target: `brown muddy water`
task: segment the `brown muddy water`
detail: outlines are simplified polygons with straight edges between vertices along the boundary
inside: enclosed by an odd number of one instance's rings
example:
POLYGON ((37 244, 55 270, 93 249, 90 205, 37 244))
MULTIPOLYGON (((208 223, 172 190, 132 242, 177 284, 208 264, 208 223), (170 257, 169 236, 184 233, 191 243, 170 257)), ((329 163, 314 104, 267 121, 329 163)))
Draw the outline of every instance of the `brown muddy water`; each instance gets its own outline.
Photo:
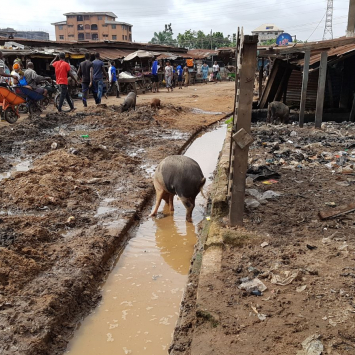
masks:
MULTIPOLYGON (((180 201, 175 198, 175 211, 172 216, 162 205, 157 218, 148 218, 139 225, 125 248, 118 258, 110 274, 102 287, 102 300, 98 307, 84 320, 75 333, 73 338, 68 347, 67 354, 74 355, 111 355, 130 354, 163 355, 167 354, 176 322, 178 318, 180 305, 187 279, 194 246, 197 236, 197 225, 204 217, 206 200, 199 194, 193 214, 193 223, 186 223, 185 218, 185 209, 180 201)), ((220 125, 214 130, 203 134, 194 141, 185 154, 198 162, 207 180, 205 188, 211 183, 211 177, 216 166, 219 152, 222 147, 226 132, 226 125, 220 125)))

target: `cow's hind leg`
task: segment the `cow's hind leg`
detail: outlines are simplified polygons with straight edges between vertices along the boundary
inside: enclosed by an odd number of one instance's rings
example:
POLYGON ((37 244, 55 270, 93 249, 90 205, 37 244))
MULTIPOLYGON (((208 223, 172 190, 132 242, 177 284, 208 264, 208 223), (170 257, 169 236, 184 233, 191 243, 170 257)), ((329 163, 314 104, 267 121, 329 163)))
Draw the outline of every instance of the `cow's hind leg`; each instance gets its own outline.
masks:
POLYGON ((154 185, 156 192, 156 202, 155 207, 153 211, 150 215, 151 216, 155 216, 157 213, 163 197, 166 202, 166 195, 167 193, 158 182, 154 180, 154 185))

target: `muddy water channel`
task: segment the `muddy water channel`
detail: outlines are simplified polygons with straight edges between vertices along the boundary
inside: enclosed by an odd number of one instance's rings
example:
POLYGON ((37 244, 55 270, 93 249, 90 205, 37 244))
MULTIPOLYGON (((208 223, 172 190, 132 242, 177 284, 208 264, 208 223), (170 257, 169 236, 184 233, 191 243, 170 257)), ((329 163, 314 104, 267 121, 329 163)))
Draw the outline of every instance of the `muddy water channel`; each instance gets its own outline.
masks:
MULTIPOLYGON (((67 353, 71 355, 80 355, 143 354, 152 355, 167 354, 179 312, 179 308, 186 282, 194 246, 197 236, 197 225, 204 217, 204 198, 199 194, 193 214, 193 224, 185 222, 185 209, 180 201, 175 198, 175 210, 174 215, 169 214, 168 210, 161 207, 157 218, 148 218, 133 231, 134 234, 123 251, 119 256, 113 269, 102 287, 102 300, 99 306, 80 325, 68 347, 67 353)), ((223 125, 202 135, 194 141, 185 154, 194 159, 199 163, 207 180, 206 187, 212 182, 210 178, 216 166, 219 151, 222 146, 227 127, 223 125)))

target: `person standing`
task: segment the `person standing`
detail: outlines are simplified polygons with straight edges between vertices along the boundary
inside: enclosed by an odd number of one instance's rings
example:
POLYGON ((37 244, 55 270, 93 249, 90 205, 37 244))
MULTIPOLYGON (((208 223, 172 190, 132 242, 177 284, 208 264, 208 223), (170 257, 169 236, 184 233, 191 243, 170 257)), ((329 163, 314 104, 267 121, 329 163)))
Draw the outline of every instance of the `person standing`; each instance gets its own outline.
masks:
POLYGON ((183 74, 183 70, 181 66, 182 65, 178 65, 176 69, 178 77, 178 83, 179 89, 182 89, 183 74))
POLYGON ((168 93, 170 88, 172 93, 173 90, 172 83, 173 72, 173 69, 169 61, 166 63, 165 72, 165 77, 167 92, 168 90, 168 93))
POLYGON ((217 79, 220 68, 217 62, 218 61, 215 61, 213 67, 213 78, 215 83, 217 83, 217 79))
POLYGON ((75 109, 71 98, 68 91, 68 75, 74 80, 77 85, 77 81, 71 72, 70 66, 65 60, 65 53, 61 52, 58 57, 58 54, 49 65, 53 66, 55 68, 55 72, 56 80, 57 84, 60 85, 61 89, 59 104, 57 108, 60 113, 65 99, 66 99, 70 107, 70 111, 74 111, 75 109))
POLYGON ((157 59, 153 62, 152 69, 152 83, 153 92, 159 92, 159 84, 158 71, 160 67, 157 59))
POLYGON ((206 85, 207 83, 209 68, 206 62, 205 61, 201 68, 202 73, 202 77, 203 83, 204 81, 206 85))
POLYGON ((11 81, 11 86, 16 86, 18 85, 21 78, 20 73, 19 73, 21 69, 19 64, 18 63, 14 63, 16 64, 13 64, 13 69, 11 73, 12 76, 11 81), (16 79, 14 77, 15 75, 16 79))
POLYGON ((90 53, 85 53, 85 61, 81 62, 77 73, 79 78, 81 78, 82 92, 82 99, 84 107, 87 107, 87 102, 89 90, 92 86, 93 77, 92 79, 93 72, 92 67, 93 66, 91 61, 90 60, 90 53))
POLYGON ((4 59, 3 54, 0 50, 0 86, 6 86, 8 81, 9 80, 5 78, 10 78, 17 79, 17 76, 6 73, 7 70, 8 72, 8 68, 6 65, 4 59))
POLYGON ((114 85, 115 87, 116 85, 116 98, 119 98, 119 88, 118 77, 116 69, 114 65, 115 65, 114 61, 113 61, 110 63, 111 65, 108 71, 109 81, 109 87, 107 93, 110 93, 114 85))
POLYGON ((95 53, 95 59, 92 63, 93 73, 92 80, 93 78, 93 94, 95 101, 96 105, 101 104, 101 100, 103 93, 103 79, 104 75, 107 80, 108 80, 108 76, 104 68, 104 63, 100 59, 100 55, 99 53, 95 53))
POLYGON ((187 66, 186 65, 183 69, 184 85, 186 87, 188 86, 189 82, 189 70, 187 66))

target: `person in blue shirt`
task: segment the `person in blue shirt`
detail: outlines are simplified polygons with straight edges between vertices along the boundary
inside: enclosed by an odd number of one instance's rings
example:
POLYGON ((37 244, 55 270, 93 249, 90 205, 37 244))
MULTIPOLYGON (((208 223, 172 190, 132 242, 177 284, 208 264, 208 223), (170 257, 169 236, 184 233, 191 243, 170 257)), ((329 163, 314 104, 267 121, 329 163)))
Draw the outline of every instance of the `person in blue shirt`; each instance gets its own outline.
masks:
POLYGON ((207 84, 207 83, 209 68, 206 62, 205 61, 201 68, 202 75, 202 79, 205 84, 207 84))
POLYGON ((158 71, 160 67, 160 66, 157 59, 153 63, 151 71, 152 73, 152 92, 159 92, 159 84, 158 71))
POLYGON ((108 77, 106 72, 104 68, 104 64, 100 59, 100 55, 99 53, 95 53, 95 59, 92 63, 92 67, 93 73, 92 77, 93 81, 92 86, 93 86, 92 90, 96 105, 97 104, 101 104, 101 100, 103 93, 103 79, 104 75, 108 81, 108 77))
POLYGON ((182 89, 183 75, 183 70, 181 66, 182 65, 178 65, 176 69, 176 70, 178 77, 178 83, 179 89, 182 89))
POLYGON ((119 98, 119 90, 118 75, 116 70, 114 61, 113 61, 110 63, 111 65, 108 71, 109 79, 109 87, 107 93, 109 93, 111 92, 113 87, 116 86, 116 98, 119 98))

